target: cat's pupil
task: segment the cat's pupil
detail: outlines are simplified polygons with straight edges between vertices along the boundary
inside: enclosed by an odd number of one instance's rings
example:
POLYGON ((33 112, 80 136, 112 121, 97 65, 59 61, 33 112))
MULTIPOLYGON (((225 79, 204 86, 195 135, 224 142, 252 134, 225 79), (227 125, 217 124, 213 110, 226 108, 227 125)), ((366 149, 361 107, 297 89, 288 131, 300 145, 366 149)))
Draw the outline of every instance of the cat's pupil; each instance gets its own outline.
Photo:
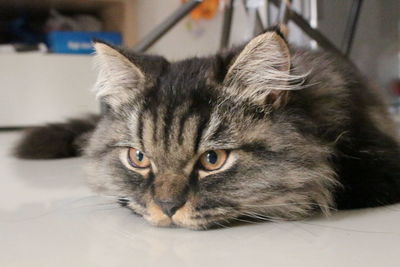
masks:
POLYGON ((143 162, 144 155, 141 151, 137 150, 136 152, 136 156, 137 160, 141 162, 142 160, 143 162))
POLYGON ((218 156, 216 152, 214 151, 209 151, 207 154, 207 161, 211 164, 216 164, 218 160, 218 156))

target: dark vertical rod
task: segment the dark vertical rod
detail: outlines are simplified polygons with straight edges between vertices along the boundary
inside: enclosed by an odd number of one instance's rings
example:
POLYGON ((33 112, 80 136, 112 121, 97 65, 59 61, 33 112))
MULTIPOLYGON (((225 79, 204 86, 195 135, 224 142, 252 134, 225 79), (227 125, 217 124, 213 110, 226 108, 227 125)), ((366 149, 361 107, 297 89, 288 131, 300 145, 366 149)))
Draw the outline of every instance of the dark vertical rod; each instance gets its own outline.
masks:
MULTIPOLYGON (((261 16, 258 10, 255 10, 255 23, 253 31, 253 34, 256 35, 264 31, 264 26, 262 21, 261 16)), ((250 9, 249 9, 247 4, 247 0, 242 0, 243 6, 244 4, 245 11, 247 15, 250 15, 250 9)))
POLYGON ((203 0, 192 0, 187 2, 181 6, 148 34, 137 44, 135 45, 134 50, 138 52, 144 52, 149 48, 160 38, 165 34, 177 23, 197 6, 203 2, 203 0))
MULTIPOLYGON (((291 10, 289 16, 289 20, 291 20, 306 33, 309 37, 318 42, 319 45, 325 49, 333 52, 338 54, 339 55, 343 55, 343 53, 334 45, 322 34, 317 30, 312 28, 306 20, 299 14, 293 10, 291 10)), ((277 8, 280 4, 280 0, 270 0, 270 2, 274 4, 277 8)))
POLYGON ((265 28, 261 18, 260 12, 257 9, 256 14, 256 25, 257 29, 256 27, 254 34, 255 32, 255 35, 262 33, 266 27, 265 28))
POLYGON ((228 47, 229 46, 231 29, 232 27, 232 22, 234 10, 234 1, 236 0, 230 0, 228 4, 225 7, 224 14, 222 31, 220 45, 220 49, 224 49, 228 47))
POLYGON ((268 0, 265 1, 265 5, 266 11, 265 9, 266 15, 266 23, 265 28, 267 28, 271 27, 272 20, 271 19, 271 8, 270 1, 268 0))
POLYGON ((288 23, 289 17, 290 7, 291 1, 289 0, 281 0, 280 7, 279 6, 278 23, 276 24, 281 24, 285 25, 288 23))
POLYGON ((357 24, 363 0, 353 0, 352 3, 345 30, 344 36, 342 42, 342 49, 343 53, 347 56, 350 54, 353 42, 357 24))

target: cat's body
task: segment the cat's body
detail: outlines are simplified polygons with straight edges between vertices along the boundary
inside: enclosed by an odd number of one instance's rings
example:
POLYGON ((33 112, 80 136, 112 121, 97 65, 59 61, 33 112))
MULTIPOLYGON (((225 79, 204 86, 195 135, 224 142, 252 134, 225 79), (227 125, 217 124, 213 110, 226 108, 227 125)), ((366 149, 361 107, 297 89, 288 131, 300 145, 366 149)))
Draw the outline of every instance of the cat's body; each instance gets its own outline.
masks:
MULTIPOLYGON (((400 202, 400 150, 395 127, 387 112, 385 105, 376 92, 366 84, 353 66, 336 56, 293 48, 289 50, 283 40, 275 33, 269 32, 254 39, 246 46, 213 57, 189 59, 171 63, 160 57, 136 55, 128 51, 113 48, 101 43, 96 44, 100 73, 96 92, 109 106, 110 110, 103 115, 95 129, 92 121, 87 128, 83 122, 74 122, 76 127, 56 125, 57 132, 69 132, 68 138, 59 138, 45 127, 34 129, 19 145, 17 152, 21 157, 57 157, 54 147, 59 143, 84 146, 84 153, 89 162, 87 170, 91 183, 97 191, 130 199, 128 206, 155 225, 166 226, 173 224, 198 229, 234 220, 243 216, 276 220, 305 218, 319 211, 327 213, 336 208, 342 209, 368 207, 400 202), (48 150, 42 147, 46 140, 39 137, 49 136, 53 141, 48 150), (28 145, 34 148, 29 151, 25 150, 28 145)), ((61 156, 74 155, 65 151, 61 156)))

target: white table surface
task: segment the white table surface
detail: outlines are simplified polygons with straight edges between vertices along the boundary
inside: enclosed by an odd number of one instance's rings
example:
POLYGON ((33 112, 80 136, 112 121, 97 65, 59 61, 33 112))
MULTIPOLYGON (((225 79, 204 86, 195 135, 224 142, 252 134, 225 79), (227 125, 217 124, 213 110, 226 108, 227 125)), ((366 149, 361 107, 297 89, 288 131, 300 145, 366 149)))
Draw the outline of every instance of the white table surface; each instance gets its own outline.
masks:
POLYGON ((347 212, 340 212, 329 218, 314 218, 310 220, 297 222, 244 224, 228 228, 205 231, 197 231, 175 228, 157 228, 149 225, 141 218, 116 204, 111 199, 95 196, 86 185, 82 169, 83 159, 75 159, 36 161, 17 160, 9 155, 10 146, 19 136, 19 132, 0 132, 0 266, 203 266, 393 266, 400 266, 400 205, 347 212))

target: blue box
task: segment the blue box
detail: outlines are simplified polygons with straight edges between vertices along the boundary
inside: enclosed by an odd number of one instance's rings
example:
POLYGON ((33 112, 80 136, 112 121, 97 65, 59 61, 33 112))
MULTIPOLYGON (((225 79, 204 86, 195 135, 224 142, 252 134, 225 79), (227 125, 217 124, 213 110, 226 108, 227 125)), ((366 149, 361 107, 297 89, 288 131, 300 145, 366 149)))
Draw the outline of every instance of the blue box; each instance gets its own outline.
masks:
POLYGON ((91 54, 94 52, 92 44, 93 39, 101 40, 114 45, 122 45, 122 35, 117 32, 87 32, 65 31, 52 31, 47 34, 47 44, 50 51, 54 53, 79 54, 91 54))

